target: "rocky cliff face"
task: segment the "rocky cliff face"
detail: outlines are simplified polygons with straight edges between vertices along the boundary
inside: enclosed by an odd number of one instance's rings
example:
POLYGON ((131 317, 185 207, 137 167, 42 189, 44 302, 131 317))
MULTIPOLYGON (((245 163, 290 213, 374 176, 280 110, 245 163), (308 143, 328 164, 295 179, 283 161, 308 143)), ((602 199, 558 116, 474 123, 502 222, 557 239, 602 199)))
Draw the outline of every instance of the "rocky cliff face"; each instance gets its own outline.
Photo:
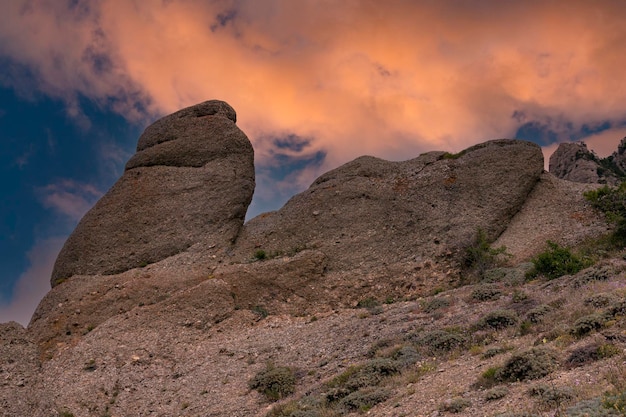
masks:
POLYGON ((10 415, 54 416, 66 412, 76 416, 125 415, 264 415, 262 401, 245 387, 257 364, 287 360, 305 370, 319 364, 320 371, 301 376, 310 387, 341 369, 342 363, 365 355, 369 346, 385 334, 400 331, 412 320, 410 303, 399 307, 383 321, 359 321, 352 309, 364 300, 415 300, 458 285, 463 278, 462 265, 465 251, 481 229, 489 241, 505 241, 515 262, 522 262, 539 251, 547 238, 569 244, 606 231, 606 223, 582 200, 582 191, 590 186, 561 181, 544 172, 541 149, 532 143, 500 139, 473 146, 460 153, 430 152, 404 162, 391 162, 364 156, 325 174, 276 212, 263 214, 243 225, 243 219, 254 188, 253 152, 246 136, 235 126, 235 111, 225 103, 211 100, 167 116, 146 129, 121 179, 82 220, 59 256, 52 278, 53 288, 41 302, 27 330, 11 324, 1 329, 3 357, 14 355, 18 361, 0 395, 10 415))
POLYGON ((586 144, 582 142, 570 143, 561 143, 555 152, 551 155, 549 163, 549 171, 557 177, 571 181, 582 183, 604 184, 615 185, 625 176, 626 160, 624 153, 626 149, 626 137, 621 142, 616 152, 606 158, 600 158, 593 152, 588 149, 586 144))

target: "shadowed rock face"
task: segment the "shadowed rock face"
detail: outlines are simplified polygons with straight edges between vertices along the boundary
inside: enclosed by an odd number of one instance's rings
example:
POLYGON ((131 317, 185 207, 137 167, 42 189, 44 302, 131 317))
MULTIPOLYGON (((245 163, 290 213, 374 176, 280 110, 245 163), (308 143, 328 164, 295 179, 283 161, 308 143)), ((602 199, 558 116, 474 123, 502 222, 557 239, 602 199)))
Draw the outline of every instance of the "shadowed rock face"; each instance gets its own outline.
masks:
POLYGON ((619 145, 617 151, 612 154, 612 158, 616 165, 622 172, 626 173, 626 137, 621 140, 619 145))
POLYGON ((626 158, 623 151, 626 150, 626 141, 622 140, 617 151, 607 158, 601 159, 592 151, 589 150, 584 142, 568 143, 560 143, 556 151, 551 156, 549 162, 549 171, 558 178, 564 179, 573 182, 595 184, 608 184, 613 185, 617 184, 624 175, 626 164, 626 158))
POLYGON ((598 169, 599 165, 595 160, 593 153, 588 149, 585 143, 561 143, 555 152, 551 155, 549 163, 549 171, 556 177, 576 182, 585 183, 598 183, 600 178, 598 174, 598 169))
POLYGON ((99 202, 86 214, 67 241, 56 261, 51 280, 53 287, 61 280, 77 275, 113 274, 158 261, 178 253, 199 242, 224 248, 232 244, 243 223, 254 189, 253 149, 245 134, 235 125, 235 111, 226 103, 219 101, 207 101, 162 118, 147 128, 138 141, 137 152, 128 162, 124 174, 99 202))

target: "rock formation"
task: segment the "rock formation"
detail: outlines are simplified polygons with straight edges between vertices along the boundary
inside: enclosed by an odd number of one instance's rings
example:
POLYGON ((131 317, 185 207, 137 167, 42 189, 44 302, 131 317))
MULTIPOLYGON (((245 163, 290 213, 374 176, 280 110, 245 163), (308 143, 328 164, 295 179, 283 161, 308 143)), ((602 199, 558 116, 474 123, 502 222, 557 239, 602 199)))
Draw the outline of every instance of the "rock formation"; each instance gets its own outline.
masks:
POLYGON ((147 128, 139 140, 136 153, 128 162, 124 174, 111 189, 83 218, 65 244, 56 262, 51 280, 53 286, 74 275, 114 274, 159 261, 183 251, 201 241, 219 248, 225 248, 233 242, 241 227, 254 190, 253 150, 245 134, 237 128, 235 112, 228 104, 218 101, 208 101, 182 110, 161 119, 147 128))
MULTIPOLYGON (((320 383, 344 371, 346 366, 378 353, 375 346, 392 353, 391 340, 403 340, 407 334, 440 324, 423 309, 424 298, 447 289, 453 316, 444 326, 455 328, 477 318, 468 291, 461 287, 463 257, 481 229, 489 241, 510 245, 511 259, 522 263, 540 251, 547 238, 570 244, 606 231, 606 222, 582 199, 582 192, 593 185, 570 183, 543 172, 543 156, 537 144, 514 140, 491 140, 454 155, 436 150, 407 161, 393 163, 366 155, 324 174, 277 211, 263 214, 242 225, 254 187, 253 151, 246 137, 235 125, 235 111, 224 102, 208 101, 165 117, 145 129, 122 177, 81 221, 59 255, 52 278, 53 288, 43 299, 26 330, 13 323, 0 328, 0 402, 5 408, 3 416, 203 415, 266 416, 267 404, 246 382, 267 363, 283 363, 298 369, 298 394, 321 392, 320 383), (352 308, 366 305, 375 306, 364 314, 352 308)), ((432 415, 432 396, 417 399, 400 395, 393 401, 406 409, 421 407, 419 414, 432 415)), ((442 372, 462 393, 473 381, 457 378, 460 367, 443 365, 442 372)), ((471 355, 472 369, 479 369, 479 356, 471 355)), ((396 415, 394 410, 374 415, 396 415)), ((428 392, 426 384, 416 391, 428 392)), ((442 380, 431 386, 446 386, 442 380)))
POLYGON ((594 152, 589 150, 584 142, 566 143, 559 144, 558 148, 551 156, 549 162, 549 171, 557 177, 571 181, 581 183, 604 184, 615 185, 624 177, 626 165, 626 156, 624 156, 624 150, 626 150, 626 144, 623 139, 617 151, 607 158, 599 158, 594 152))
POLYGON ((539 147, 532 143, 510 140, 494 140, 470 148, 455 156, 442 152, 431 152, 405 162, 391 162, 371 157, 361 157, 321 176, 304 192, 294 197, 279 211, 260 216, 249 222, 239 238, 237 249, 242 256, 250 255, 256 246, 270 253, 287 253, 299 248, 315 248, 327 254, 330 271, 343 270, 368 269, 377 266, 444 256, 452 258, 475 237, 478 229, 482 230, 493 240, 503 232, 511 218, 521 207, 543 170, 543 158, 539 147))

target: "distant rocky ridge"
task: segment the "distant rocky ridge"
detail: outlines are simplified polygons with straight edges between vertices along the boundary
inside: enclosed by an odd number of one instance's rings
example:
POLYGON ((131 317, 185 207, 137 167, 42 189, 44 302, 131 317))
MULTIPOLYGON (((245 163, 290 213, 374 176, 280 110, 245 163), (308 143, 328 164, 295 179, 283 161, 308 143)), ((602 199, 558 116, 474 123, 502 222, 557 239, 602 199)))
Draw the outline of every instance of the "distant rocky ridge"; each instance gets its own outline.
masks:
POLYGON ((583 183, 594 183, 614 185, 618 183, 626 177, 626 138, 623 138, 615 152, 606 158, 599 158, 594 152, 589 150, 584 142, 564 143, 559 144, 557 150, 551 155, 549 163, 549 171, 557 177, 571 181, 583 183))
MULTIPOLYGON (((324 174, 278 211, 262 214, 243 225, 243 220, 254 189, 253 150, 245 134, 237 128, 235 111, 225 102, 208 101, 164 117, 146 129, 122 177, 81 221, 59 255, 51 281, 53 287, 39 305, 27 330, 10 324, 0 328, 5 358, 13 354, 14 344, 20 344, 21 368, 16 366, 9 383, 0 387, 0 399, 12 415, 55 416, 68 406, 78 416, 106 415, 113 406, 129 415, 173 415, 187 408, 170 403, 186 381, 178 378, 194 369, 209 369, 201 374, 212 394, 203 398, 205 415, 248 415, 258 405, 220 394, 224 381, 249 377, 216 370, 187 350, 223 352, 215 338, 255 338, 255 323, 267 314, 295 323, 299 317, 332 315, 365 299, 390 300, 413 299, 456 286, 463 280, 462 265, 465 250, 482 230, 489 240, 506 244, 515 262, 527 260, 539 251, 548 238, 568 245, 607 231, 606 222, 582 199, 582 192, 594 186, 561 180, 543 171, 543 156, 537 144, 500 138, 477 145, 455 154, 435 150, 401 163, 364 156, 324 174), (134 405, 116 399, 121 388, 134 405), (21 408, 10 403, 35 398, 21 408)), ((258 351, 247 360, 267 356, 258 351)))

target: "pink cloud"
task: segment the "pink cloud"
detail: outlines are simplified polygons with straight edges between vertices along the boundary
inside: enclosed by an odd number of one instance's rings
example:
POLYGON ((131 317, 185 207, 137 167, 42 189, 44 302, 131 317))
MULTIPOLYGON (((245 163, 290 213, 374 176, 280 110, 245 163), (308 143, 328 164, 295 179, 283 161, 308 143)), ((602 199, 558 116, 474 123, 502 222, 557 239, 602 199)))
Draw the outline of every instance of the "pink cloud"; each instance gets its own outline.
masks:
POLYGON ((456 151, 482 140, 513 136, 523 121, 511 117, 518 110, 529 120, 542 120, 563 140, 568 139, 568 130, 590 122, 623 120, 626 115, 622 105, 626 92, 622 78, 626 55, 617 53, 626 39, 626 8, 618 1, 571 1, 565 9, 559 2, 471 2, 340 2, 324 8, 319 1, 252 1, 123 2, 112 0, 78 3, 89 7, 68 10, 65 2, 37 0, 23 14, 21 2, 7 2, 0 7, 0 52, 33 69, 42 91, 71 99, 76 92, 101 101, 114 98, 112 106, 130 119, 138 120, 144 106, 153 117, 212 97, 227 100, 239 113, 239 124, 255 144, 261 165, 271 150, 260 138, 282 131, 313 138, 311 151, 326 150, 327 156, 318 173, 364 153, 390 159, 405 159, 432 148, 456 151))

